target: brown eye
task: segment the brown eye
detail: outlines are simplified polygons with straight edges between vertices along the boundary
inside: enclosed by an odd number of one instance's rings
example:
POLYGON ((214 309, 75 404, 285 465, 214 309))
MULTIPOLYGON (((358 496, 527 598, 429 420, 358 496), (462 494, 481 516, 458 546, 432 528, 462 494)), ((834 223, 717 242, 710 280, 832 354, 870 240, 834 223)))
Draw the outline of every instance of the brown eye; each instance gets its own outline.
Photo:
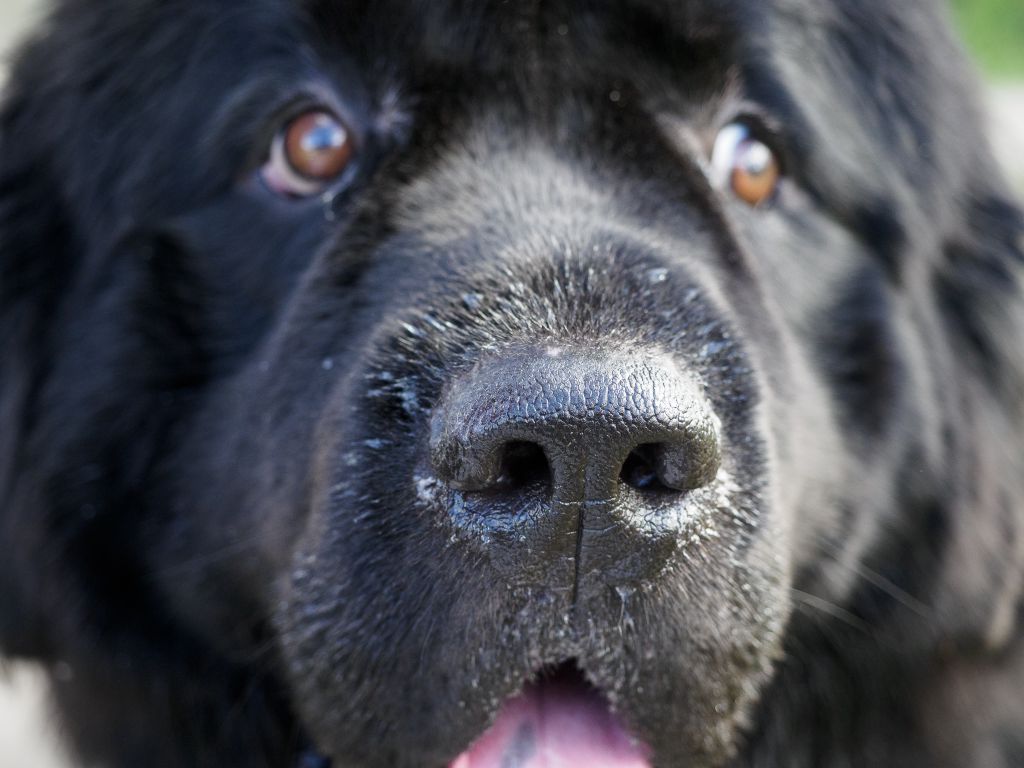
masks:
POLYGON ((781 165, 775 153, 769 146, 752 135, 750 127, 741 122, 734 122, 722 129, 716 139, 712 155, 711 166, 712 181, 721 189, 728 188, 741 200, 751 206, 756 207, 771 201, 774 197, 782 178, 781 165))
POLYGON ((344 173, 354 154, 354 144, 350 132, 339 118, 327 111, 318 109, 306 112, 291 121, 278 133, 273 142, 269 158, 261 170, 261 175, 268 186, 278 193, 294 197, 309 197, 324 191, 344 173))

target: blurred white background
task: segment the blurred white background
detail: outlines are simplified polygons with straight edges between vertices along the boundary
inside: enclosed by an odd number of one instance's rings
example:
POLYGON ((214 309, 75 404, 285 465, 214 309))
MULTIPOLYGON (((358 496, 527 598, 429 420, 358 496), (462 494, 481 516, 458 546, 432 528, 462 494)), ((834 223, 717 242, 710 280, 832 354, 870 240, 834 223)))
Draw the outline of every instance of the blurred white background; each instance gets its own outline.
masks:
MULTIPOLYGON (((54 729, 48 716, 44 685, 38 673, 29 667, 4 665, 0 661, 0 768, 64 768, 68 764, 60 756, 54 729)), ((0 79, 4 76, 10 45, 32 21, 32 11, 40 6, 39 0, 0 0, 0 79)))

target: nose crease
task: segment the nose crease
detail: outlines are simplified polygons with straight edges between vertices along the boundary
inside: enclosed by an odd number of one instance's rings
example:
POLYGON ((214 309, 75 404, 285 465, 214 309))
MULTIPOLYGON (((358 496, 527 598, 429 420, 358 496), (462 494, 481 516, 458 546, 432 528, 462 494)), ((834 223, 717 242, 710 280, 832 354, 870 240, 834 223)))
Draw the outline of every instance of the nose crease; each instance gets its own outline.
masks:
POLYGON ((714 480, 720 463, 718 424, 697 379, 682 372, 671 357, 651 351, 568 349, 555 358, 539 350, 526 349, 480 362, 472 371, 452 382, 432 416, 429 454, 436 476, 454 488, 468 494, 503 494, 502 509, 515 509, 517 497, 536 499, 540 474, 549 478, 547 517, 571 516, 562 526, 538 525, 539 532, 577 528, 575 560, 578 575, 585 537, 606 538, 634 517, 645 520, 655 513, 654 499, 699 489, 714 480), (513 446, 528 446, 547 463, 547 472, 511 473, 506 467, 513 446), (587 529, 593 514, 595 530, 587 529))

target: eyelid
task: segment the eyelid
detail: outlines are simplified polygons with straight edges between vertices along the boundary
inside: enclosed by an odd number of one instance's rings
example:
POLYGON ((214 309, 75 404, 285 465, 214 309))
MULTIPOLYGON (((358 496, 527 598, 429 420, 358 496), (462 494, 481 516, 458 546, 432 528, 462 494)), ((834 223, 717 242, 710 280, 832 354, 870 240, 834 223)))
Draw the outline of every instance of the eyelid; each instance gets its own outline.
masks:
POLYGON ((779 165, 781 174, 786 177, 791 177, 790 170, 793 166, 792 159, 792 150, 788 140, 789 136, 783 125, 758 105, 748 101, 744 101, 732 110, 731 117, 719 123, 719 127, 734 123, 741 123, 748 128, 751 138, 763 143, 772 151, 779 165))
POLYGON ((224 167, 223 153, 225 147, 233 147, 237 153, 231 166, 235 169, 236 181, 245 178, 261 166, 273 139, 283 122, 293 119, 306 110, 323 108, 337 115, 348 127, 351 139, 357 149, 365 145, 366 139, 363 123, 341 101, 333 89, 321 80, 282 73, 259 78, 238 90, 215 114, 200 146, 201 157, 207 161, 204 165, 211 168, 224 167))
POLYGON ((350 185, 360 171, 359 151, 354 141, 349 141, 349 129, 342 119, 318 104, 311 109, 300 110, 297 116, 283 120, 271 141, 269 149, 256 174, 267 189, 280 197, 295 200, 307 200, 312 198, 335 199, 344 188, 350 185), (303 118, 324 116, 340 126, 345 140, 343 146, 334 148, 344 152, 338 172, 320 177, 306 176, 295 164, 295 158, 289 156, 287 147, 288 135, 297 122, 303 118))
POLYGON ((788 175, 788 170, 790 166, 790 149, 783 127, 758 108, 747 105, 730 112, 728 117, 720 120, 714 130, 712 141, 709 151, 713 150, 714 144, 724 127, 735 124, 744 126, 747 130, 750 138, 765 144, 774 154, 779 164, 783 175, 788 175))
POLYGON ((738 81, 731 84, 716 102, 708 107, 702 114, 700 129, 706 151, 710 152, 712 143, 722 127, 735 122, 741 122, 749 126, 753 137, 767 144, 782 159, 789 151, 788 144, 790 137, 786 121, 780 118, 779 114, 760 101, 744 93, 744 86, 738 81))
POLYGON ((262 154, 258 154, 247 166, 251 169, 259 168, 267 158, 269 151, 282 130, 307 113, 321 111, 334 115, 344 127, 354 153, 358 154, 364 145, 366 138, 359 125, 348 112, 339 106, 337 99, 324 97, 323 93, 315 93, 308 89, 298 92, 293 92, 290 97, 275 108, 267 112, 263 119, 261 133, 256 137, 255 146, 257 150, 262 149, 262 154))
POLYGON ((215 167, 223 164, 223 152, 225 147, 239 147, 241 154, 233 165, 242 177, 261 162, 260 152, 256 151, 264 139, 269 141, 275 129, 273 118, 286 110, 296 97, 294 82, 281 76, 261 78, 246 84, 232 95, 216 112, 208 129, 204 132, 200 149, 203 156, 216 159, 215 167))

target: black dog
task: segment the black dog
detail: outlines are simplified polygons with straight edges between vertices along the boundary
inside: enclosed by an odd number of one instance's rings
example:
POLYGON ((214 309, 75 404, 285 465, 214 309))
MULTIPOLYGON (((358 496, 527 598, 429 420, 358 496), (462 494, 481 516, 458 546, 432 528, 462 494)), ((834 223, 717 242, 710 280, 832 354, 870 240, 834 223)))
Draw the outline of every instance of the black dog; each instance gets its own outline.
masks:
POLYGON ((674 766, 685 768, 1007 768, 1024 764, 1024 636, 1017 624, 1024 578, 1024 306, 1021 287, 1023 221, 992 165, 971 94, 976 88, 937 4, 923 0, 636 0, 586 3, 292 0, 64 0, 12 70, 0 132, 0 647, 48 665, 67 732, 83 759, 117 767, 674 766))

